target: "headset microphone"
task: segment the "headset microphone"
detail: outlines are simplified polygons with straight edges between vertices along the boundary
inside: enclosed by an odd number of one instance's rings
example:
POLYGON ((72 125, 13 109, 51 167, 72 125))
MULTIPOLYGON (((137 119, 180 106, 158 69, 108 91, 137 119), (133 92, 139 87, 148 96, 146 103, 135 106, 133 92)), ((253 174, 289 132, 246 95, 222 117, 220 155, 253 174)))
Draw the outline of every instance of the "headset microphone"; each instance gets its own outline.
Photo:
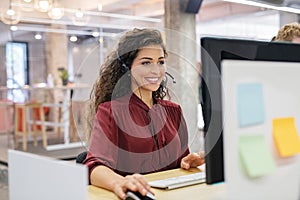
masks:
POLYGON ((176 83, 176 80, 175 79, 170 73, 166 72, 165 71, 166 75, 167 75, 171 78, 174 84, 176 83))

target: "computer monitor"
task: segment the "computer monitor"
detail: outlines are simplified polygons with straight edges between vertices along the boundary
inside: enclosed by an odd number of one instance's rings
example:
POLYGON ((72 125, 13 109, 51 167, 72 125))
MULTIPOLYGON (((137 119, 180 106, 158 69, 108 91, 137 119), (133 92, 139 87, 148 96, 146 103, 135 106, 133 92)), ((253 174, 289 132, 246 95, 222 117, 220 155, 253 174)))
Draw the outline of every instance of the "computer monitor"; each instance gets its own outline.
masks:
POLYGON ((279 42, 269 42, 249 40, 214 37, 203 37, 201 40, 201 48, 202 84, 202 106, 204 123, 206 162, 206 178, 207 184, 211 184, 224 181, 224 171, 223 148, 223 138, 222 134, 223 130, 222 116, 221 79, 221 61, 226 59, 239 60, 277 61, 300 62, 300 45, 296 44, 279 42))

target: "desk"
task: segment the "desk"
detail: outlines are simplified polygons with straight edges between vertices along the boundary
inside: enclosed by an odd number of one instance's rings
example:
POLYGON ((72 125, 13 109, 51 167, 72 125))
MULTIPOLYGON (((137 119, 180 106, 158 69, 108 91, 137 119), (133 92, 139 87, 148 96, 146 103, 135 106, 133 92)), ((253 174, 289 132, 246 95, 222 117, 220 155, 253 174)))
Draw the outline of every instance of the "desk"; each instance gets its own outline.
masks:
MULTIPOLYGON (((225 189, 225 185, 223 183, 214 185, 207 185, 204 183, 198 184, 186 187, 170 190, 152 189, 154 192, 157 200, 164 200, 168 199, 173 200, 191 200, 195 199, 210 200, 216 199, 220 197, 224 196, 225 189)), ((149 181, 157 180, 167 178, 194 173, 201 171, 197 168, 186 170, 180 169, 176 169, 145 175, 146 180, 149 181)), ((119 200, 119 198, 113 193, 107 190, 90 185, 88 188, 88 200, 119 200)))

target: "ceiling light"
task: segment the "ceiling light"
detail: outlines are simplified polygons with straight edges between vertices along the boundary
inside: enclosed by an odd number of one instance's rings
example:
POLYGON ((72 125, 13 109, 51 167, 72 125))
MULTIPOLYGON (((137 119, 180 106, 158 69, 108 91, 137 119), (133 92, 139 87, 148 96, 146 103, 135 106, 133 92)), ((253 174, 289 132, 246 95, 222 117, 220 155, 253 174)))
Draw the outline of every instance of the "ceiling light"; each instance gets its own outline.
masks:
POLYGON ((70 37, 70 41, 72 42, 76 42, 78 40, 77 36, 74 36, 74 35, 70 37))
POLYGON ((49 10, 48 15, 51 19, 53 19, 57 20, 62 18, 64 14, 64 8, 60 6, 59 5, 57 2, 57 0, 56 1, 54 0, 53 3, 53 5, 51 9, 49 10))
POLYGON ((48 12, 52 7, 52 0, 35 0, 35 7, 38 11, 43 12, 48 12))
POLYGON ((32 0, 22 0, 27 3, 33 2, 32 1, 32 0))
POLYGON ((13 31, 17 31, 18 29, 18 27, 16 26, 10 26, 10 30, 13 31))
POLYGON ((82 11, 80 10, 78 10, 75 14, 76 17, 78 18, 82 18, 84 15, 82 11))
POLYGON ((100 33, 98 32, 93 32, 92 35, 94 37, 99 37, 100 35, 100 33))
POLYGON ((57 19, 55 20, 60 19, 63 17, 64 13, 64 12, 63 8, 54 7, 48 12, 48 16, 52 19, 57 19))
POLYGON ((42 39, 42 35, 40 33, 36 33, 38 34, 35 34, 34 38, 37 40, 41 40, 42 39))
POLYGON ((20 16, 19 12, 17 12, 16 8, 13 8, 11 2, 9 2, 9 7, 6 11, 1 14, 1 20, 3 23, 11 25, 19 23, 20 19, 20 16))
POLYGON ((12 16, 16 14, 16 12, 14 10, 10 9, 9 8, 6 12, 7 15, 12 16))

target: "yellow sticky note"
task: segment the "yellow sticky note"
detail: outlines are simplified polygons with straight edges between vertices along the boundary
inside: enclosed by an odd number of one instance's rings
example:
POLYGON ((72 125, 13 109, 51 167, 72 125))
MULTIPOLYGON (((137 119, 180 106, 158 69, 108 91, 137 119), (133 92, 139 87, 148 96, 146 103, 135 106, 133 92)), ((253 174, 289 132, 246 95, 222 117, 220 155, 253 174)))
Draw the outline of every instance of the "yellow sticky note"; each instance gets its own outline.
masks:
POLYGON ((294 155, 300 153, 300 139, 295 126, 294 120, 293 116, 288 118, 281 118, 273 119, 273 136, 275 144, 280 156, 283 157, 293 156, 294 155))

